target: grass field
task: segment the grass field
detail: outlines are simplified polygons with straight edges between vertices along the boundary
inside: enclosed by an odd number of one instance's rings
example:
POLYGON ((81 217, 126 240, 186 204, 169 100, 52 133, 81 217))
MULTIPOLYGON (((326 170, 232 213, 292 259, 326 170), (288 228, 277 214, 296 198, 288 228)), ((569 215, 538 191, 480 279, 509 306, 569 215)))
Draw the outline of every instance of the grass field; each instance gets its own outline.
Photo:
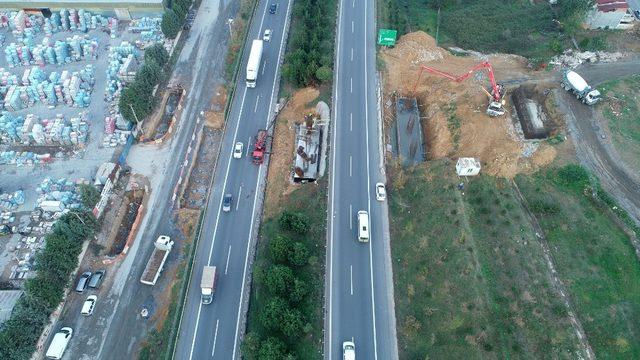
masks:
POLYGON ((636 170, 640 172, 640 97, 637 92, 640 87, 640 75, 635 75, 622 80, 618 80, 606 83, 598 87, 602 90, 606 100, 601 106, 603 114, 608 121, 608 126, 611 133, 614 145, 625 162, 636 170))
POLYGON ((559 297, 552 289, 541 249, 508 182, 487 177, 476 178, 467 183, 463 191, 458 190, 453 164, 431 162, 427 170, 420 168, 405 171, 393 170, 389 187, 389 198, 398 335, 400 359, 553 358, 575 359, 578 354, 577 341, 559 297))
POLYGON ((588 174, 576 165, 560 170, 550 170, 531 176, 518 177, 516 181, 543 228, 550 244, 560 277, 564 280, 577 313, 583 325, 589 342, 598 358, 607 359, 640 359, 640 265, 627 235, 608 218, 599 206, 591 200, 588 174))
POLYGON ((285 342, 289 353, 297 359, 321 359, 322 350, 323 326, 323 295, 324 287, 323 278, 325 251, 326 205, 327 201, 326 192, 326 182, 302 185, 288 196, 288 204, 282 209, 270 210, 266 213, 274 213, 279 215, 264 219, 261 227, 255 264, 248 319, 247 336, 243 345, 244 359, 266 359, 264 352, 260 352, 258 344, 268 338, 279 335, 263 327, 259 318, 271 296, 265 283, 265 271, 276 262, 271 255, 269 247, 270 241, 278 235, 283 235, 295 241, 302 242, 308 250, 308 260, 305 265, 295 270, 295 276, 306 284, 309 292, 304 300, 295 306, 302 314, 304 323, 301 333, 285 342), (284 210, 301 214, 308 219, 310 226, 309 230, 305 236, 300 236, 289 231, 283 230, 279 224, 278 217, 284 210))

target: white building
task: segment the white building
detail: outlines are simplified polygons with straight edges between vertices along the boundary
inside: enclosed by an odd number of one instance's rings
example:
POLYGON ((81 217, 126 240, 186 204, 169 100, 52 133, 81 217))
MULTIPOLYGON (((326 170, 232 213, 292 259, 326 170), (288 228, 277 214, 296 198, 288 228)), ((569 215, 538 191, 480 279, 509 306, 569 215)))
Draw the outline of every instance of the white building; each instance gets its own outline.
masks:
POLYGON ((473 158, 459 158, 456 164, 456 172, 458 176, 474 176, 478 175, 481 169, 481 164, 477 159, 473 158))

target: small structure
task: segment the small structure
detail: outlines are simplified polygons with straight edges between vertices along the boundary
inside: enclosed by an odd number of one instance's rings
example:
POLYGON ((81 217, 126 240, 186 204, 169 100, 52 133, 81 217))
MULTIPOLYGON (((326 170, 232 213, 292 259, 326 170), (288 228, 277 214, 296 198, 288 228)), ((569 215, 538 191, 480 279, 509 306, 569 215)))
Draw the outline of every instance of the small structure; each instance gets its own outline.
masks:
POLYGON ((587 26, 591 29, 617 29, 622 30, 632 28, 634 25, 634 18, 629 10, 629 6, 626 0, 597 0, 595 7, 588 15, 586 21, 587 26))
POLYGON ((463 158, 459 158, 456 164, 456 172, 458 176, 474 176, 478 175, 481 169, 481 164, 477 159, 473 158, 467 158, 461 157, 463 158))
POLYGON ((293 173, 293 178, 294 182, 314 182, 319 176, 319 170, 321 155, 321 148, 323 133, 323 123, 321 117, 316 113, 309 113, 304 116, 304 122, 296 127, 295 155, 293 173))
POLYGON ((101 186, 106 185, 110 181, 114 183, 116 182, 119 176, 121 167, 115 163, 110 162, 106 162, 101 164, 98 169, 95 176, 94 185, 97 186, 101 186))
POLYGON ((19 298, 22 296, 23 292, 22 290, 0 290, 0 324, 4 323, 5 321, 9 319, 12 311, 19 298))

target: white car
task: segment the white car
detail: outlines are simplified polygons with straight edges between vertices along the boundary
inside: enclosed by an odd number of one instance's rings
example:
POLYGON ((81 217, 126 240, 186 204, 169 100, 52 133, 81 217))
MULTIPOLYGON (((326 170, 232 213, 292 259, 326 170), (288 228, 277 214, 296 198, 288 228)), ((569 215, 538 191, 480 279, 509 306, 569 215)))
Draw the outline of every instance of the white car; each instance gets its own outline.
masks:
POLYGON ((343 360, 355 360, 355 346, 354 342, 350 341, 346 341, 342 343, 343 353, 343 360))
POLYGON ((93 313, 95 305, 97 301, 97 296, 95 295, 90 295, 92 296, 88 296, 83 305, 81 312, 82 315, 89 316, 93 313))
POLYGON ((382 183, 377 183, 375 187, 376 191, 376 200, 379 201, 385 201, 386 199, 386 192, 385 185, 382 183))
POLYGON ((269 42, 271 37, 272 31, 269 29, 264 30, 263 41, 268 42, 269 42))
POLYGON ((239 159, 242 157, 243 151, 243 143, 241 142, 237 142, 234 147, 233 156, 235 159, 239 159))

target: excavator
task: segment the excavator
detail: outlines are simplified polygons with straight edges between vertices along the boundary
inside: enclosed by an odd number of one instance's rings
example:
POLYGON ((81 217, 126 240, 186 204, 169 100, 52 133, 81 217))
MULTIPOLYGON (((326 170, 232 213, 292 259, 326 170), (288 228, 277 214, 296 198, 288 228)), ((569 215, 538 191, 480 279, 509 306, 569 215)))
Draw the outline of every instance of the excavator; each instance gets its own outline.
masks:
POLYGON ((490 98, 490 102, 486 112, 490 116, 495 117, 504 115, 505 113, 504 105, 505 101, 503 100, 504 94, 504 86, 496 82, 493 70, 491 64, 487 61, 483 61, 472 68, 467 72, 461 75, 456 76, 434 68, 423 65, 421 65, 420 72, 416 82, 413 88, 414 93, 424 71, 447 78, 452 81, 459 83, 469 78, 474 72, 482 70, 487 70, 491 86, 491 94, 483 86, 482 88, 489 97, 490 98))

